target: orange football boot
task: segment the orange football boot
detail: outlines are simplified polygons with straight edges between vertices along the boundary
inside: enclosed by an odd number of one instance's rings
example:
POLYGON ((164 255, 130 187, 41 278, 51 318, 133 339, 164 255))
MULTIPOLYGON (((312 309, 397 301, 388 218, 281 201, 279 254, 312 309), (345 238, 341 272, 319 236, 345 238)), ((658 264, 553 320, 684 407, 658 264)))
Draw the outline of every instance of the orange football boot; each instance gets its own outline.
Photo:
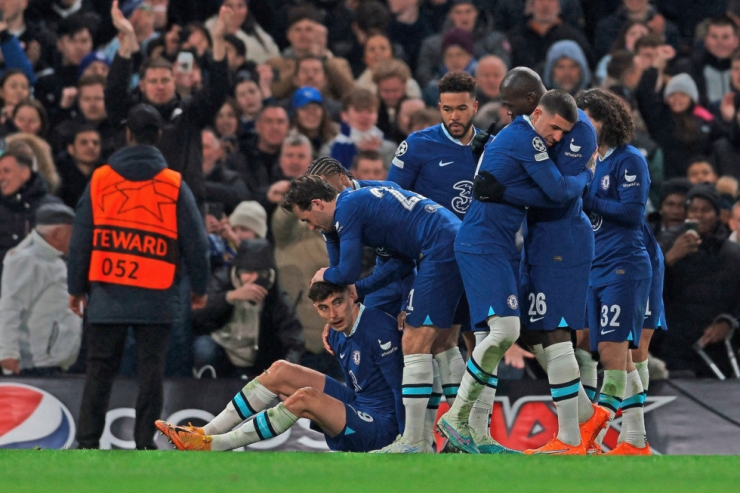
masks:
POLYGON ((529 455, 586 455, 586 449, 583 445, 583 443, 576 445, 568 445, 558 439, 556 434, 552 439, 544 445, 536 449, 528 449, 524 451, 524 454, 529 455))

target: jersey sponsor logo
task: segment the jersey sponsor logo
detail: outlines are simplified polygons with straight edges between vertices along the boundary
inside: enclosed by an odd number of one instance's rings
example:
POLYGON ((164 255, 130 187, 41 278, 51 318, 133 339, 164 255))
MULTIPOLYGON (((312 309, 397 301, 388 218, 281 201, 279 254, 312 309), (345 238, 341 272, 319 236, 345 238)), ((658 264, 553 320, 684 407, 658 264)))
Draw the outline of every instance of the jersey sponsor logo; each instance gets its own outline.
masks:
POLYGON ((540 152, 542 153, 535 154, 534 159, 539 162, 539 161, 543 161, 549 159, 549 156, 547 152, 540 152))
POLYGON ((640 186, 640 182, 636 182, 637 176, 636 174, 630 175, 628 174, 628 170, 625 169, 624 178, 627 183, 623 183, 622 186, 623 188, 627 188, 631 187, 640 186))
POLYGON ((609 187, 610 183, 610 179, 609 175, 605 175, 601 180, 600 184, 602 189, 606 191, 609 187))
POLYGON ((453 185, 453 189, 458 190, 460 193, 452 199, 451 204, 453 211, 464 215, 472 202, 472 191, 473 185, 472 181, 463 180, 453 185))
POLYGON ((535 136, 532 141, 532 144, 535 150, 539 152, 545 152, 547 151, 547 147, 539 136, 535 136))
POLYGON ((512 294, 507 299, 507 305, 513 310, 517 309, 518 305, 518 301, 516 296, 512 294))
POLYGON ((574 153, 578 153, 580 151, 581 147, 582 146, 578 146, 574 145, 574 138, 572 138, 569 146, 571 151, 574 153))
POLYGON ((454 163, 454 161, 446 162, 442 162, 444 161, 440 160, 439 165, 440 167, 444 167, 454 163))
POLYGON ((589 214, 589 218, 592 226, 592 230, 595 232, 599 230, 601 227, 603 223, 603 217, 596 213, 592 212, 589 214))
POLYGON ((424 206, 424 211, 428 213, 436 213, 440 206, 436 205, 428 204, 424 206))
POLYGON ((359 365, 360 363, 361 357, 360 352, 359 350, 355 350, 352 355, 352 358, 355 365, 359 365))
POLYGON ((406 141, 403 141, 398 147, 395 153, 395 156, 399 157, 403 155, 407 152, 408 148, 408 145, 406 141))
POLYGON ((628 174, 628 170, 625 169, 624 177, 626 181, 631 183, 635 181, 637 177, 636 175, 630 175, 628 174))

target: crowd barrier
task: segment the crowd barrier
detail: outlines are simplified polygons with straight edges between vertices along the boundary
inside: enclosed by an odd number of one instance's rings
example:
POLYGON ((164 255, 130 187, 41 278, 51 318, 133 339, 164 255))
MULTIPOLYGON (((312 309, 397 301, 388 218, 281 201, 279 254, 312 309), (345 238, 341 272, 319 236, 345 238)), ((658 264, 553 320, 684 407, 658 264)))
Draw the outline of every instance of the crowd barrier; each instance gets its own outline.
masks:
MULTIPOLYGON (((740 454, 740 381, 686 380, 652 382, 645 406, 645 417, 648 439, 656 454, 740 454)), ((69 448, 75 445, 74 438, 84 384, 84 377, 69 376, 55 379, 27 378, 0 378, 0 448, 69 448)), ((491 427, 493 437, 508 447, 520 449, 537 447, 547 442, 557 431, 557 421, 546 381, 502 381, 499 385, 491 427)), ((166 380, 162 418, 177 423, 203 424, 220 412, 245 382, 237 380, 182 380, 166 380)), ((101 445, 102 449, 133 449, 133 422, 137 388, 136 380, 118 379, 114 384, 101 445)), ((246 450, 326 451, 327 447, 320 433, 310 430, 308 420, 302 418, 291 430, 275 438, 248 446, 246 450)), ((616 445, 622 418, 617 417, 604 440, 605 450, 616 445)), ((157 444, 162 449, 172 448, 164 437, 158 435, 157 444)), ((448 408, 443 401, 440 414, 448 408)))

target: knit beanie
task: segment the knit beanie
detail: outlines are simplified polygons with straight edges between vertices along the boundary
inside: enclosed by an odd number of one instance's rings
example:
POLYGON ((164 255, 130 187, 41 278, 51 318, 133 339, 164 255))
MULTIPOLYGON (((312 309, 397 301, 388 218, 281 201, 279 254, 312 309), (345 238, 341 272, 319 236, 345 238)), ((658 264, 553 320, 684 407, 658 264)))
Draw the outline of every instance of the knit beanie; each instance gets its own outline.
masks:
POLYGON ((689 74, 685 73, 681 73, 673 77, 666 85, 664 91, 664 100, 668 98, 672 93, 681 92, 689 96, 694 103, 697 103, 699 99, 698 90, 696 84, 689 74))
POLYGON ((451 28, 445 32, 442 38, 441 51, 443 52, 451 46, 458 46, 463 49, 471 55, 474 55, 474 46, 473 37, 471 33, 465 30, 457 28, 451 28))
POLYGON ((235 208, 229 219, 231 226, 240 226, 246 228, 255 232, 259 238, 265 238, 267 231, 267 215, 265 210, 262 205, 255 201, 243 201, 235 208))

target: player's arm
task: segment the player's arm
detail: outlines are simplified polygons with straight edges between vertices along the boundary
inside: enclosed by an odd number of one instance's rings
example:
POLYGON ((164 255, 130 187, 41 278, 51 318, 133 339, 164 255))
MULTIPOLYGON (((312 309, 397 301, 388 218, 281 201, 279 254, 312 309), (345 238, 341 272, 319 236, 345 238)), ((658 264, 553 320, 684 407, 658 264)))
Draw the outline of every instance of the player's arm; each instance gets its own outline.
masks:
POLYGON ((338 262, 324 272, 324 280, 339 285, 347 285, 354 284, 358 280, 361 273, 362 241, 361 243, 362 227, 362 221, 357 218, 352 212, 356 209, 348 204, 344 210, 337 209, 335 216, 337 227, 337 234, 339 242, 339 257, 338 262))
POLYGON ((584 210, 597 213, 608 220, 628 226, 636 226, 643 222, 650 182, 646 164, 635 156, 630 156, 630 158, 622 162, 617 171, 618 180, 616 185, 618 197, 616 201, 598 197, 590 193, 585 195, 583 199, 584 210))
POLYGON ((329 260, 329 266, 338 266, 340 258, 339 239, 337 233, 323 233, 323 236, 326 242, 326 246, 329 260))
POLYGON ((393 159, 388 175, 387 180, 396 183, 402 188, 408 190, 413 190, 419 170, 420 164, 418 160, 419 155, 417 142, 413 138, 409 138, 400 144, 393 159))
POLYGON ((388 327, 390 328, 379 331, 378 335, 385 344, 384 335, 389 341, 393 341, 392 347, 388 349, 382 350, 379 346, 373 345, 374 359, 377 366, 380 370, 384 379, 393 392, 396 414, 399 425, 399 430, 404 429, 405 419, 405 408, 403 404, 402 390, 403 361, 400 337, 394 323, 388 327))
POLYGON ((415 267, 415 263, 409 259, 401 258, 394 258, 382 259, 378 257, 373 273, 369 276, 355 283, 357 293, 360 298, 368 294, 383 288, 391 283, 403 278, 412 273, 415 267))

